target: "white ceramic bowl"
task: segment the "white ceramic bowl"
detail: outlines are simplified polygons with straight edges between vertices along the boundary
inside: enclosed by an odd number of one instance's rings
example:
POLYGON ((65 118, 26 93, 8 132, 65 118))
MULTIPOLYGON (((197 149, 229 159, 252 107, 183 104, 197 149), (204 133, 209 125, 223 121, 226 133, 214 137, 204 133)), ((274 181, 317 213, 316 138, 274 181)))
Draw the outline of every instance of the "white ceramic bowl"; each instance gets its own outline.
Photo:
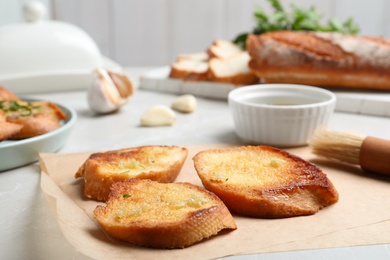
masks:
POLYGON ((228 101, 233 117, 237 135, 245 142, 251 144, 261 144, 279 147, 289 147, 306 145, 313 132, 318 128, 326 126, 330 117, 334 110, 336 101, 336 96, 331 92, 321 88, 309 86, 290 84, 258 84, 260 85, 247 86, 238 88, 231 91, 228 96, 228 101))

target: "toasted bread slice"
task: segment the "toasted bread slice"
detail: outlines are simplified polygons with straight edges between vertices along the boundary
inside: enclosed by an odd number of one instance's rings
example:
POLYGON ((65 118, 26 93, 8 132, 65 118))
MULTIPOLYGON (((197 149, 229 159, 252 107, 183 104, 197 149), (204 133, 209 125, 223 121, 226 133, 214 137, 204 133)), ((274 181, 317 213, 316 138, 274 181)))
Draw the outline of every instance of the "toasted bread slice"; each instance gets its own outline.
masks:
POLYGON ((21 125, 5 122, 0 122, 0 141, 3 141, 9 139, 20 131, 22 127, 21 125))
POLYGON ((169 77, 186 80, 218 82, 236 85, 247 85, 259 83, 259 79, 249 67, 250 56, 249 56, 248 52, 244 51, 237 45, 230 41, 220 39, 214 41, 208 48, 206 52, 179 55, 176 60, 171 66, 169 77))
POLYGON ((9 124, 17 124, 21 126, 19 131, 8 138, 12 140, 17 140, 24 139, 37 136, 53 131, 57 129, 61 126, 59 121, 54 121, 42 115, 37 115, 35 116, 26 117, 22 117, 7 120, 9 124))
POLYGON ((20 101, 20 98, 17 96, 12 92, 5 88, 1 86, 0 87, 0 101, 20 101))
POLYGON ((248 65, 250 58, 248 52, 243 51, 235 55, 225 59, 215 58, 210 59, 209 64, 208 77, 211 81, 218 82, 228 83, 236 85, 248 85, 256 83, 259 83, 259 78, 250 70, 248 65))
POLYGON ((182 59, 178 61, 177 61, 171 65, 171 68, 169 77, 171 78, 175 78, 179 79, 196 81, 207 80, 208 62, 206 61, 196 60, 186 59, 182 59))
MULTIPOLYGON (((22 127, 21 125, 12 123, 8 123, 6 120, 7 115, 6 112, 0 109, 0 141, 2 141, 8 139, 20 131, 22 127)), ((1 92, 1 88, 0 86, 0 90, 1 92)))
POLYGON ((196 52, 198 53, 193 53, 179 54, 177 57, 177 61, 188 60, 203 61, 207 61, 209 60, 209 56, 207 52, 196 52))
POLYGON ((109 198, 105 206, 97 206, 94 212, 95 217, 108 234, 114 238, 142 246, 160 248, 182 248, 187 247, 216 234, 223 229, 237 229, 236 224, 228 209, 218 197, 202 188, 189 183, 160 183, 149 180, 134 179, 113 184, 109 198))
POLYGON ((314 214, 321 209, 338 201, 338 193, 329 179, 317 166, 285 151, 266 146, 245 146, 231 148, 207 150, 198 153, 193 159, 196 170, 205 188, 219 196, 229 209, 239 214, 253 217, 274 218, 279 218, 314 214))
POLYGON ((132 148, 96 153, 92 154, 79 169, 74 177, 84 177, 84 194, 86 197, 100 201, 106 201, 110 192, 110 188, 113 183, 134 178, 149 179, 160 182, 173 182, 180 172, 188 153, 186 148, 174 146, 142 146, 132 148))
POLYGON ((242 52, 244 51, 239 47, 239 46, 228 40, 227 40, 220 39, 216 40, 211 44, 207 50, 208 55, 212 58, 224 59, 229 58, 233 56, 242 52))
POLYGON ((8 100, 6 101, 0 101, 0 109, 6 113, 6 121, 9 123, 21 125, 20 131, 10 136, 9 139, 16 140, 33 137, 47 133, 57 129, 61 126, 61 121, 66 119, 65 113, 54 103, 43 101, 34 101, 32 102, 20 100, 8 100))

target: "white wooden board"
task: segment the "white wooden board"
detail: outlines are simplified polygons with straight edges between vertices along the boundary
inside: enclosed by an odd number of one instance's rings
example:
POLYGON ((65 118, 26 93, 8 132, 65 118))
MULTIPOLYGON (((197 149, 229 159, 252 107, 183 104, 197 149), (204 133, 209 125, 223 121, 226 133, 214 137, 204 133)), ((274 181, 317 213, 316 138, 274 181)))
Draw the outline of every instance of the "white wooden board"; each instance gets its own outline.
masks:
MULTIPOLYGON (((148 72, 140 77, 139 89, 144 89, 171 93, 184 94, 192 94, 196 96, 223 100, 227 100, 228 92, 235 88, 233 85, 220 83, 185 81, 177 79, 173 79, 168 77, 170 69, 168 65, 148 72)), ((379 116, 390 117, 390 92, 349 91, 345 90, 332 90, 336 95, 337 99, 336 106, 336 111, 360 114, 379 116)))

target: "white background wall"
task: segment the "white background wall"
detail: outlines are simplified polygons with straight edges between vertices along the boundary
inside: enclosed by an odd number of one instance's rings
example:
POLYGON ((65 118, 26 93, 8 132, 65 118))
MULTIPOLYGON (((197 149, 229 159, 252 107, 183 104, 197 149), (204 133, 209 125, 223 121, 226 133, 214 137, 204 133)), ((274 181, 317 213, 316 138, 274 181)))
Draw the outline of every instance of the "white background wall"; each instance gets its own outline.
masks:
MULTIPOLYGON (((216 38, 233 39, 238 33, 250 31, 254 28, 253 10, 258 5, 270 10, 267 0, 41 0, 48 8, 49 18, 72 23, 82 28, 95 40, 103 54, 124 66, 157 66, 170 64, 178 53, 196 52, 203 50, 216 38)), ((302 7, 315 6, 323 15, 324 22, 332 16, 344 22, 350 16, 360 25, 362 35, 379 35, 390 38, 390 0, 280 0, 286 8, 292 3, 302 7)), ((0 25, 23 21, 20 10, 22 5, 27 0, 0 0, 0 25)))

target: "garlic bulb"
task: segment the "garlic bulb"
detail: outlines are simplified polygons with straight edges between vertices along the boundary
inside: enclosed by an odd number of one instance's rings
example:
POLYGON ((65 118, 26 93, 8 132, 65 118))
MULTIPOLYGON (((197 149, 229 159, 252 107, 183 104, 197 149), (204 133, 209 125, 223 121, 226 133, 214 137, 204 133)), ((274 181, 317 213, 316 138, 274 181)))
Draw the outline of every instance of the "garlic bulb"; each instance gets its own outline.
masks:
POLYGON ((173 110, 170 108, 166 106, 162 105, 156 105, 151 107, 145 112, 141 118, 141 125, 144 126, 169 126, 174 124, 176 120, 176 116, 173 110))
POLYGON ((87 95, 88 102, 90 109, 97 113, 102 114, 114 112, 118 110, 127 102, 129 98, 133 93, 134 89, 133 84, 129 77, 123 73, 110 71, 102 68, 95 69, 96 78, 92 85, 89 87, 87 95))

